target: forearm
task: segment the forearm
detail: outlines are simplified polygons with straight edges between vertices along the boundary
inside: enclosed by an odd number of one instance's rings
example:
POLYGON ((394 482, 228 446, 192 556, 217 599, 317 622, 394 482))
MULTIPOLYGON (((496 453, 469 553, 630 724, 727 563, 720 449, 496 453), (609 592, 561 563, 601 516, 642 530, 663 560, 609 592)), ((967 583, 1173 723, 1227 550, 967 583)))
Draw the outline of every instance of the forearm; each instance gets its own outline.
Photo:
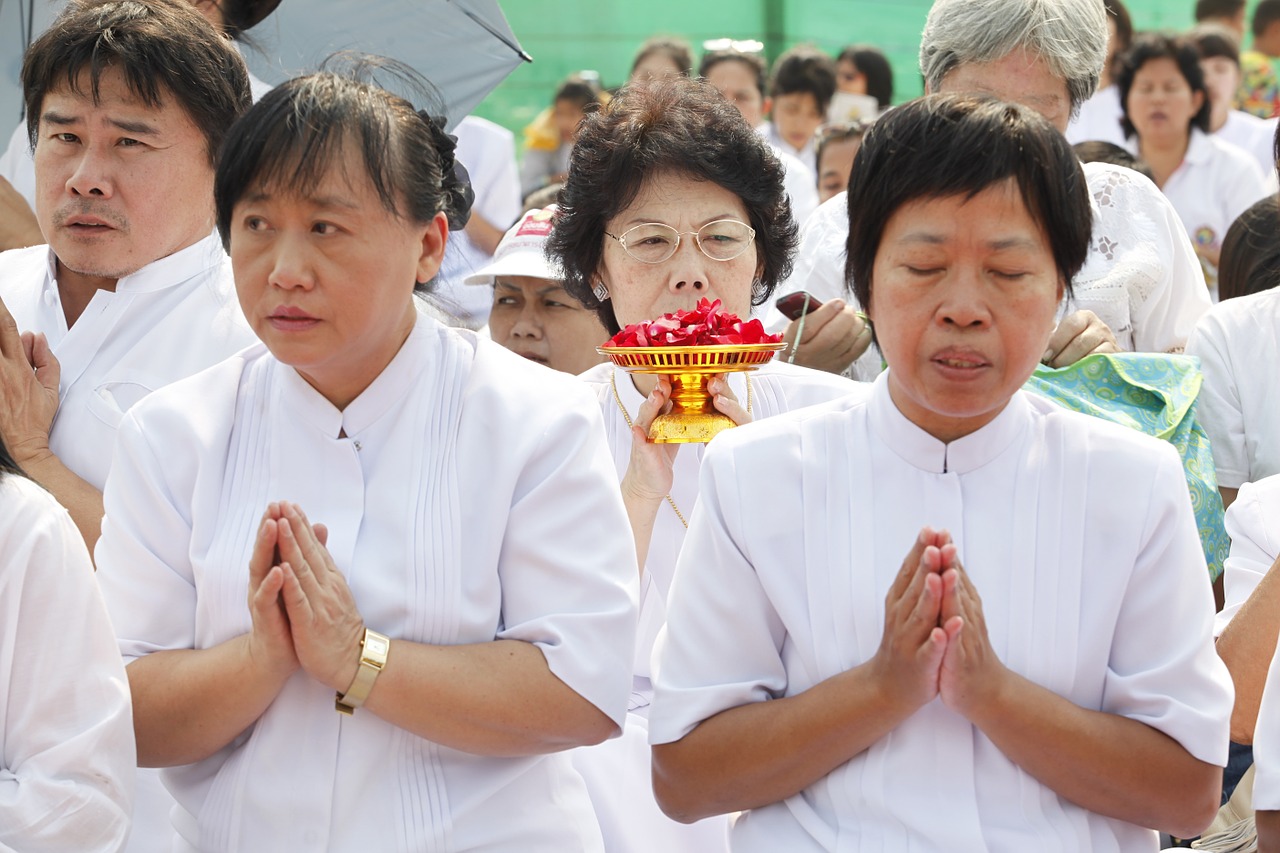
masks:
POLYGON ((1235 688, 1235 700, 1231 721, 1231 735, 1233 742, 1251 744, 1269 666, 1277 646, 1277 634, 1280 629, 1280 575, 1274 564, 1263 577, 1258 586, 1232 619, 1217 642, 1216 650, 1230 672, 1235 688))
POLYGON ((1258 853, 1280 853, 1280 811, 1266 811, 1260 810, 1255 813, 1258 847, 1258 853))
POLYGON ((873 679, 871 664, 865 664, 826 680, 796 696, 747 704, 724 711, 704 721, 681 740, 652 747, 654 793, 664 812, 679 821, 690 822, 710 816, 764 806, 797 794, 871 746, 906 719, 915 709, 891 705, 873 679))
POLYGON ((664 499, 640 494, 629 488, 624 480, 622 488, 623 501, 635 542, 637 561, 642 577, 657 517, 664 499))
POLYGON ((104 514, 102 493, 66 467, 56 455, 46 450, 38 456, 19 459, 19 464, 28 475, 54 496, 68 512, 80 532, 91 556, 100 534, 102 518, 104 514))
POLYGON ((1169 833, 1177 837, 1196 837, 1216 814, 1221 791, 1222 769, 1197 760, 1172 738, 1143 723, 1114 714, 1085 709, 1011 672, 1008 689, 983 714, 970 717, 1005 755, 1060 796, 1089 811, 1169 833))
POLYGON ((473 211, 464 229, 465 233, 475 245, 489 255, 494 253, 504 234, 503 231, 473 211))
POLYGON ((542 754, 601 742, 618 730, 611 719, 552 673, 540 649, 530 643, 510 639, 459 646, 437 646, 394 640, 385 666, 362 709, 417 735, 450 748, 478 755, 515 756, 542 754))
POLYGON ((139 767, 177 766, 203 760, 227 745, 261 716, 276 698, 290 673, 258 665, 249 651, 249 635, 243 635, 208 649, 155 652, 133 661, 126 669, 132 694, 139 767))

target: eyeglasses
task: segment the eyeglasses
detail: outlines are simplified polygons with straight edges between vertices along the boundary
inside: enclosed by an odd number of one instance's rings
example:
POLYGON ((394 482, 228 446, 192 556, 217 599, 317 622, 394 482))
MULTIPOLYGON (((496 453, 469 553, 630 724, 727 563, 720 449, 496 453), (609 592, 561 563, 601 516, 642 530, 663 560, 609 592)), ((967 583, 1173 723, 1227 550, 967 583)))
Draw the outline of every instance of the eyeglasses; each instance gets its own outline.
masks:
POLYGON ((606 232, 606 236, 616 239, 628 256, 642 263, 651 264, 661 263, 673 257, 679 247, 683 234, 692 234, 699 250, 710 260, 726 262, 737 258, 749 248, 755 238, 755 230, 744 223, 733 219, 724 219, 708 223, 695 232, 680 232, 668 225, 661 223, 641 223, 617 236, 606 232))

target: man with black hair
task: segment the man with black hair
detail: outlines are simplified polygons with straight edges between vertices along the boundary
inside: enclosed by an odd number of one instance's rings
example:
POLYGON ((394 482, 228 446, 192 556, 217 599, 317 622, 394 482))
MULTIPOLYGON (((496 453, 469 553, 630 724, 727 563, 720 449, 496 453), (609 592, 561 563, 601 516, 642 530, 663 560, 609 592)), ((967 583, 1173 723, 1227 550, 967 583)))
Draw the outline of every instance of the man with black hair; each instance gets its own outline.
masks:
MULTIPOLYGON (((213 180, 216 157, 226 131, 250 104, 249 74, 234 47, 187 3, 176 0, 92 0, 72 3, 25 55, 22 76, 29 140, 34 150, 36 215, 47 244, 0 253, 0 328, 23 344, 0 352, 0 436, 24 470, 67 508, 91 550, 98 537, 103 513, 101 494, 111 462, 116 429, 125 411, 147 393, 212 365, 255 341, 235 297, 229 261, 214 230, 213 180)), ((170 850, 167 796, 154 772, 141 776, 129 853, 170 850)))

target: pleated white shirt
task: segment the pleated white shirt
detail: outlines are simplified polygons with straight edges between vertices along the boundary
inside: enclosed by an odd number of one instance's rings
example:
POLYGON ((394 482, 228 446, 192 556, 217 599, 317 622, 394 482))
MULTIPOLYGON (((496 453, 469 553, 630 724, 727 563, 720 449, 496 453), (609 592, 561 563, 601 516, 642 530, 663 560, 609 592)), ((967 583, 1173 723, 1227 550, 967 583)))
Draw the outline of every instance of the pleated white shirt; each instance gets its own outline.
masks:
MULTIPOLYGON (((908 421, 892 403, 882 376, 868 401, 845 400, 754 424, 717 439, 704 458, 700 496, 673 582, 650 719, 651 743, 678 741, 702 720, 731 707, 802 693, 819 682, 871 659, 881 642, 885 594, 921 527, 946 528, 979 592, 993 648, 1008 668, 1084 707, 1119 714, 1164 731, 1202 761, 1225 764, 1233 689, 1211 641, 1213 602, 1180 462, 1171 447, 1127 429, 1066 411, 1020 391, 987 427, 945 446, 908 421)), ((1062 799, 1012 762, 979 730, 936 699, 855 758, 785 801, 745 813, 733 826, 733 851, 1155 851, 1156 832, 1086 811, 1062 799)))
MULTIPOLYGON (((296 373, 258 346, 147 399, 125 417, 105 498, 106 516, 97 553, 99 573, 126 661, 162 649, 208 648, 249 631, 247 568, 252 539, 268 501, 292 500, 329 529, 328 547, 368 625, 396 639, 446 645, 515 639, 537 644, 555 675, 621 725, 626 711, 636 607, 634 550, 594 401, 577 380, 524 361, 493 344, 420 317, 410 337, 382 374, 342 412, 334 408, 296 373)), ((599 833, 583 787, 564 754, 518 758, 481 757, 450 749, 399 729, 366 710, 348 718, 334 712, 333 691, 299 670, 253 727, 209 759, 163 772, 177 802, 178 850, 239 851, 551 851, 600 849, 599 833)))

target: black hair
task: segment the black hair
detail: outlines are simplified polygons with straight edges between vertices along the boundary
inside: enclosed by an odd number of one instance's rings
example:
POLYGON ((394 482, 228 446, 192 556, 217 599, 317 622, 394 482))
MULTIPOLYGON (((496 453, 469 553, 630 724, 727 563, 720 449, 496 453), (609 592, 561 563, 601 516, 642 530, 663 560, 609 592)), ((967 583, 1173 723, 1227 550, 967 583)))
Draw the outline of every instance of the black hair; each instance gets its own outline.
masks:
POLYGON ((281 0, 216 0, 216 5, 223 16, 223 31, 232 39, 242 39, 246 31, 255 26, 272 13, 279 4, 281 0))
POLYGON ((0 437, 0 480, 9 475, 13 475, 23 477, 27 476, 14 459, 4 442, 2 437, 0 437))
POLYGON ((815 134, 815 178, 820 187, 822 180, 822 157, 824 152, 830 144, 853 140, 860 141, 871 125, 871 122, 858 120, 859 121, 831 123, 822 125, 815 134))
POLYGON ((598 104, 601 92, 599 85, 595 81, 584 76, 575 74, 565 79, 558 85, 553 98, 553 102, 564 101, 572 102, 585 111, 589 105, 598 104))
POLYGON ((28 136, 33 150, 36 144, 43 102, 47 93, 64 86, 79 96, 87 89, 96 104, 100 99, 101 76, 111 68, 121 72, 131 93, 153 109, 171 96, 184 110, 205 138, 211 166, 215 165, 226 131, 252 102, 247 68, 235 48, 188 3, 171 0, 100 0, 96 2, 77 1, 72 3, 26 51, 21 72, 28 136))
POLYGON ((1252 34, 1256 37, 1264 36, 1268 27, 1273 23, 1280 22, 1280 0, 1261 0, 1254 9, 1251 27, 1252 34))
POLYGON ((874 46, 866 44, 858 44, 845 47, 837 57, 837 62, 850 62, 865 78, 867 94, 875 98, 881 111, 888 109, 892 105, 893 91, 893 74, 891 65, 883 52, 874 46))
POLYGON ((1154 181, 1154 175, 1148 164, 1139 157, 1121 146, 1102 140, 1089 140, 1073 144, 1073 149, 1079 159, 1084 163, 1095 162, 1107 163, 1124 167, 1140 173, 1150 180, 1154 181))
POLYGON ((362 153, 367 176, 386 210, 418 224, 431 221, 437 213, 446 213, 451 231, 466 225, 473 197, 469 182, 453 157, 456 140, 444 131, 444 120, 416 110, 411 102, 372 82, 373 74, 383 71, 425 93, 430 86, 408 67, 390 60, 366 57, 355 59, 342 74, 327 70, 290 80, 270 91, 230 129, 214 181, 217 224, 224 246, 229 249, 233 207, 254 187, 265 185, 299 189, 314 185, 341 155, 344 144, 355 144, 362 153))
POLYGON ((1144 33, 1136 38, 1132 46, 1122 55, 1117 83, 1120 92, 1123 115, 1121 121, 1121 127, 1126 136, 1137 135, 1128 113, 1128 99, 1137 73, 1147 62, 1163 58, 1172 59, 1193 92, 1199 92, 1202 96, 1202 107, 1191 119, 1190 126, 1208 133, 1210 122, 1210 109, 1209 96, 1200 65, 1200 53, 1192 43, 1184 37, 1163 33, 1144 33))
POLYGON ((1240 215, 1230 226, 1222 243, 1218 271, 1219 301, 1264 291, 1280 285, 1280 199, 1274 194, 1257 202, 1240 215))
POLYGON ((641 62, 653 55, 657 54, 669 59, 677 68, 680 75, 689 76, 692 70, 693 58, 691 47, 687 41, 679 38, 664 36, 658 36, 646 40, 637 51, 628 76, 632 76, 641 62))
POLYGON ((1092 225, 1090 198, 1082 168, 1063 135, 1041 115, 1027 108, 989 98, 960 94, 930 95, 886 112, 867 132, 852 171, 847 197, 849 232, 846 244, 846 282, 862 306, 871 306, 874 265, 886 223, 902 206, 917 200, 975 196, 990 187, 1012 180, 1017 186, 1028 213, 1045 234, 1066 292, 1071 294, 1071 281, 1086 261, 1092 225))
POLYGON ((1246 0, 1197 0, 1194 9, 1194 18, 1198 22, 1211 18, 1230 18, 1238 14, 1246 6, 1246 0))
POLYGON ((706 52, 699 63, 698 77, 706 78, 711 69, 720 63, 731 61, 741 63, 754 73, 756 80, 756 85, 762 99, 766 96, 768 76, 767 67, 763 58, 758 53, 751 53, 734 49, 724 49, 706 52))
POLYGON ((1201 59, 1220 58, 1228 59, 1238 67, 1240 66, 1240 58, 1239 41, 1231 30, 1222 25, 1214 23, 1199 24, 1187 34, 1187 38, 1196 48, 1201 59))
POLYGON ((790 270, 799 234, 783 184, 784 168, 770 147, 742 118, 739 112, 705 81, 675 78, 631 84, 621 89, 607 105, 585 117, 572 153, 566 182, 558 197, 559 210, 546 252, 564 271, 565 289, 588 309, 594 309, 611 335, 620 330, 610 300, 599 300, 592 291, 601 270, 608 222, 632 203, 648 179, 666 172, 716 184, 742 199, 750 224, 754 229, 761 274, 753 287, 753 304, 763 304, 790 270))
POLYGON ((775 98, 788 94, 808 93, 812 95, 819 113, 825 115, 836 89, 836 71, 834 61, 827 55, 808 45, 799 45, 784 52, 774 63, 770 83, 770 96, 775 98))
POLYGON ((1131 46, 1134 35, 1134 29, 1131 16, 1127 8, 1121 0, 1104 0, 1104 7, 1107 14, 1115 23, 1117 44, 1108 72, 1113 80, 1119 74, 1119 56, 1131 46))

